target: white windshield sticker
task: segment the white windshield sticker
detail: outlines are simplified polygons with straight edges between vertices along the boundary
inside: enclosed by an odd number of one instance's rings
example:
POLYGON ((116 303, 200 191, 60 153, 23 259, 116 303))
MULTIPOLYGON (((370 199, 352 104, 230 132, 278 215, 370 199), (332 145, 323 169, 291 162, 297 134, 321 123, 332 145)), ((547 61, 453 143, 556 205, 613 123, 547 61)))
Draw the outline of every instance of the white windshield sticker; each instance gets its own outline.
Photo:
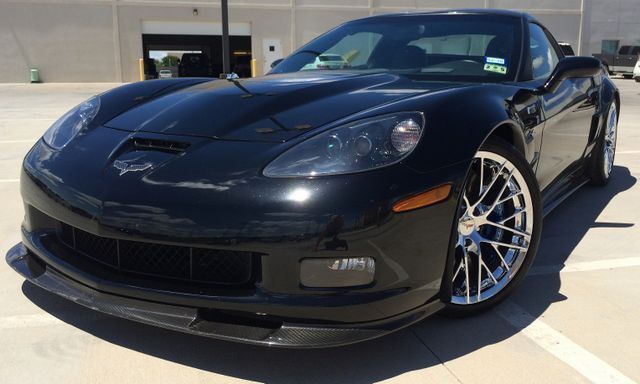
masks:
POLYGON ((497 73, 504 75, 508 74, 507 73, 507 67, 502 65, 492 64, 485 64, 484 69, 485 71, 497 73))
POLYGON ((506 61, 504 58, 488 57, 489 56, 485 57, 485 63, 490 64, 506 65, 506 61))

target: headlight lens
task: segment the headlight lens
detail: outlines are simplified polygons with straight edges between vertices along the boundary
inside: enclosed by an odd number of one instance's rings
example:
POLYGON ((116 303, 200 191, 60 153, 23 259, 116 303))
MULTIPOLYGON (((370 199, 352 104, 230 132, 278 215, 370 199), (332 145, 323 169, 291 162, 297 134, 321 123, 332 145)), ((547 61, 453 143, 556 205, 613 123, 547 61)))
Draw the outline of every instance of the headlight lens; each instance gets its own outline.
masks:
POLYGON ((60 149, 67 145, 73 138, 90 124, 97 114, 100 108, 100 99, 97 95, 75 107, 66 113, 53 124, 44 134, 43 139, 48 145, 55 149, 60 149))
POLYGON ((347 124, 324 132, 301 143, 282 154, 267 166, 264 171, 264 175, 268 177, 302 177, 353 173, 382 167, 393 164, 401 160, 411 153, 418 143, 424 130, 424 115, 419 112, 400 112, 366 119, 347 124))

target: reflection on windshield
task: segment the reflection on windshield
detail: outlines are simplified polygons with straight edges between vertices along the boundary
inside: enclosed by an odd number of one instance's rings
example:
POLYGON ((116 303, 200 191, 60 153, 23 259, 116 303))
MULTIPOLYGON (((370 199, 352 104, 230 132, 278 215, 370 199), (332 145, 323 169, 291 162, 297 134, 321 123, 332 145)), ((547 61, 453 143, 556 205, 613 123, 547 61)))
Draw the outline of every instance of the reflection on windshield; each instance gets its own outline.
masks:
POLYGON ((286 73, 302 71, 338 70, 342 71, 391 72, 399 74, 412 74, 444 81, 477 81, 490 82, 513 81, 518 68, 521 28, 517 17, 480 14, 433 15, 424 14, 420 15, 393 15, 370 18, 347 23, 321 36, 292 54, 276 66, 271 73, 286 73))

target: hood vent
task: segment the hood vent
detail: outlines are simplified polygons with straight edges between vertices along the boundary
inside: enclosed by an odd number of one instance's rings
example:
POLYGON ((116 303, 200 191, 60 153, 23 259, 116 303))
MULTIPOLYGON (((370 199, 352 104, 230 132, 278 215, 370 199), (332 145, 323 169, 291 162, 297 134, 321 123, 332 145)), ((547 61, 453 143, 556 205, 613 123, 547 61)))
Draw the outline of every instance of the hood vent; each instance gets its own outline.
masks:
POLYGON ((135 137, 131 139, 131 140, 135 148, 141 150, 153 150, 166 151, 176 153, 185 151, 190 145, 190 143, 186 142, 175 141, 163 139, 143 138, 139 137, 135 137))

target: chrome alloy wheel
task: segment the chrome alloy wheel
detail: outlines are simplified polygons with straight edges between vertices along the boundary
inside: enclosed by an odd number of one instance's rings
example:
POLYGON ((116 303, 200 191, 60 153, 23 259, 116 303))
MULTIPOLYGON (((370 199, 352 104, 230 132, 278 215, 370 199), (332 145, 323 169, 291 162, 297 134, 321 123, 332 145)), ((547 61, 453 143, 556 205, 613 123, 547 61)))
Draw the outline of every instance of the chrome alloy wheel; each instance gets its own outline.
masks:
POLYGON ((514 164, 499 154, 486 151, 479 151, 474 159, 469 175, 462 194, 463 199, 457 219, 457 237, 452 283, 451 304, 468 305, 485 301, 500 292, 515 277, 527 254, 533 231, 534 219, 531 194, 524 177, 514 164))
POLYGON ((617 107, 615 103, 612 103, 609 110, 606 123, 603 149, 604 151, 604 173, 605 177, 609 176, 613 167, 617 138, 617 125, 618 121, 617 114, 617 107))

